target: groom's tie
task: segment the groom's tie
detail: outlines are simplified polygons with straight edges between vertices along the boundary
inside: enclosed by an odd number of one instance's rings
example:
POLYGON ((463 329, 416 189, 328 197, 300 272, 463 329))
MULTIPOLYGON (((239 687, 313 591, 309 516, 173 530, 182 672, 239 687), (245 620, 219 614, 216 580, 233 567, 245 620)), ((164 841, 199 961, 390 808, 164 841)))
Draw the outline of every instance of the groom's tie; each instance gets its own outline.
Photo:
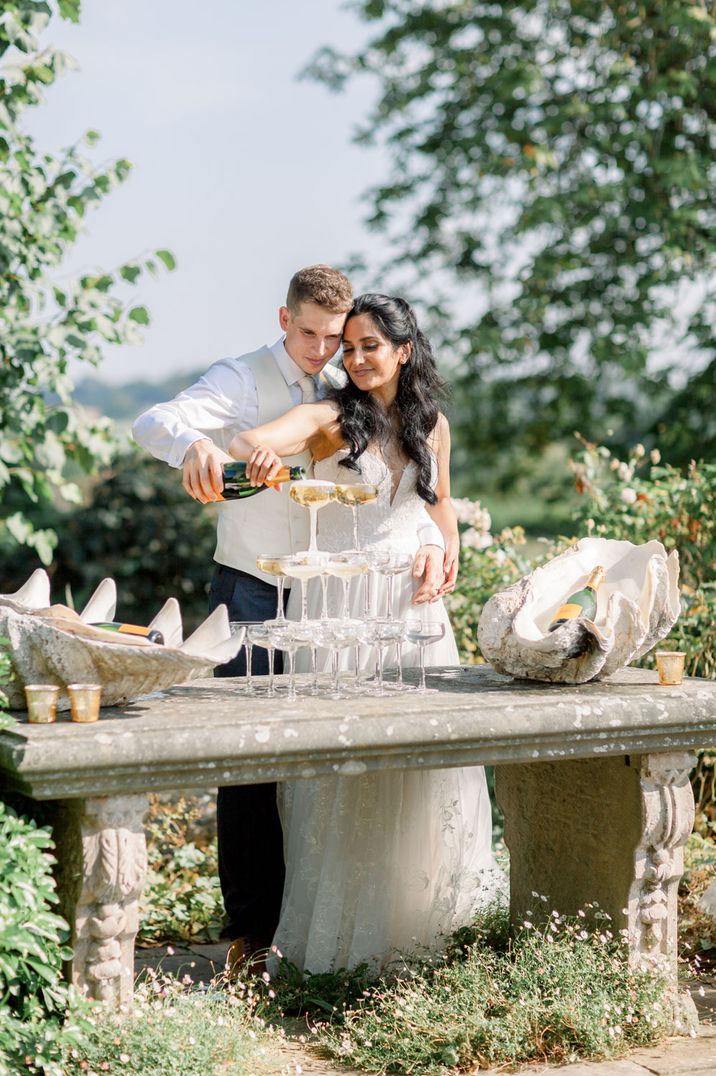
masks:
POLYGON ((314 379, 312 375, 306 374, 299 379, 298 383, 301 390, 302 398, 302 403, 308 403, 315 402, 316 398, 316 388, 314 379))

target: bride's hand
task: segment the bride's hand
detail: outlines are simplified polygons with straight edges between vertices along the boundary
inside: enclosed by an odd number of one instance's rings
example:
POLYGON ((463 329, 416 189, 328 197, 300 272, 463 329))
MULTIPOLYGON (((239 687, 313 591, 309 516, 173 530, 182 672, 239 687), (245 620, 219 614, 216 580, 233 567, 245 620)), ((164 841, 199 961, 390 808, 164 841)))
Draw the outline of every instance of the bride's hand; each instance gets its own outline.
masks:
POLYGON ((271 449, 256 445, 247 461, 246 470, 247 479, 255 486, 263 485, 267 480, 271 480, 283 465, 280 457, 271 449))
POLYGON ((444 556, 443 570, 444 574, 444 578, 438 593, 438 597, 455 589, 459 566, 459 538, 457 539, 448 541, 444 556))
POLYGON ((412 604, 421 604, 437 600, 444 578, 444 550, 438 545, 424 545, 419 548, 414 559, 413 576, 416 580, 420 580, 420 584, 412 600, 412 604))

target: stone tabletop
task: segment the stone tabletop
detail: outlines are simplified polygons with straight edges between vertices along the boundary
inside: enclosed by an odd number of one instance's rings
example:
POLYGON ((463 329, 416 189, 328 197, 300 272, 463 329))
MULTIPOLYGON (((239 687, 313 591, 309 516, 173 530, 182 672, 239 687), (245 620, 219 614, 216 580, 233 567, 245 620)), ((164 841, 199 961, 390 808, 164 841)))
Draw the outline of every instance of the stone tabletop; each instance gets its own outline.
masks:
POLYGON ((358 774, 370 769, 578 759, 651 752, 697 749, 716 743, 716 682, 689 678, 679 687, 659 688, 655 672, 628 668, 605 681, 579 685, 557 685, 518 681, 481 665, 430 669, 429 683, 438 689, 436 694, 391 693, 382 697, 358 696, 339 700, 303 695, 296 701, 245 696, 242 680, 206 678, 154 694, 126 706, 103 709, 98 724, 73 724, 64 713, 54 725, 28 725, 26 713, 13 713, 18 724, 0 734, 0 781, 7 788, 41 799, 69 798, 308 777, 329 773, 358 774))

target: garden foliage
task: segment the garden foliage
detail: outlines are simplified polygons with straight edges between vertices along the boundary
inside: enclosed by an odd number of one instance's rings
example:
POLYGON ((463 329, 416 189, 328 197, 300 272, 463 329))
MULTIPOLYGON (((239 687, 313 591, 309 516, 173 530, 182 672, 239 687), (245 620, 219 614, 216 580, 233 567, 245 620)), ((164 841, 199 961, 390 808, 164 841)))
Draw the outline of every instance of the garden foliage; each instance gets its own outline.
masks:
POLYGON ((32 546, 43 563, 50 564, 57 537, 51 529, 35 525, 29 506, 58 497, 67 503, 78 503, 83 499, 75 477, 109 460, 113 441, 111 425, 104 419, 87 419, 73 405, 69 364, 76 360, 96 366, 104 345, 141 341, 140 327, 149 323, 147 308, 127 302, 128 291, 145 272, 156 272, 160 264, 173 269, 174 257, 166 250, 126 262, 111 271, 96 268, 72 277, 57 272, 83 228, 86 215, 129 175, 131 164, 124 158, 97 166, 85 155, 100 136, 90 129, 72 145, 54 154, 41 150, 22 126, 23 112, 42 103, 43 93, 71 64, 68 56, 44 43, 41 38, 53 14, 78 21, 80 0, 4 0, 0 20, 0 552, 11 553, 20 545, 32 546))
MULTIPOLYGON (((670 419, 671 371, 691 370, 703 404, 698 422, 679 423, 670 430, 669 454, 679 463, 716 448, 716 412, 709 404, 716 379, 714 266, 716 262, 716 172, 712 166, 716 130, 716 11, 713 4, 679 0, 634 5, 617 0, 521 0, 508 4, 454 0, 357 0, 354 9, 367 26, 356 47, 345 54, 324 47, 308 70, 334 90, 367 75, 375 92, 375 104, 357 132, 357 142, 383 145, 391 162, 389 174, 368 193, 371 224, 386 234, 395 277, 406 295, 423 296, 441 325, 445 357, 459 373, 456 414, 466 462, 479 460, 493 482, 518 460, 579 428, 594 439, 610 426, 625 442, 670 419)), ((679 393, 684 411, 695 403, 688 387, 679 393)))
POLYGON ((48 831, 17 815, 11 808, 0 802, 0 1076, 14 1076, 19 1072, 44 1073, 48 1076, 64 1076, 60 1061, 64 1050, 81 1043, 87 1027, 74 992, 62 981, 62 961, 70 955, 65 943, 68 933, 67 925, 52 909, 57 900, 51 870, 53 859, 50 853, 52 844, 48 831))
POLYGON ((544 928, 528 917, 510 941, 507 909, 492 909, 451 939, 442 960, 398 964, 393 974, 373 983, 352 973, 303 977, 303 996, 297 990, 295 970, 284 966, 284 978, 275 983, 276 1007, 298 1000, 319 1021, 331 1016, 319 1029, 318 1042, 339 1061, 367 1072, 442 1074, 538 1061, 557 1063, 618 1056, 634 1046, 655 1042, 663 1035, 670 1016, 662 1000, 663 984, 659 977, 629 968, 626 947, 614 935, 606 918, 591 906, 570 921, 553 912, 544 928), (353 988, 353 996, 336 1005, 342 989, 353 988))
POLYGON ((210 1076, 216 1074, 272 1073, 278 1070, 271 1062, 272 1044, 280 1036, 272 1035, 256 1012, 257 1004, 255 994, 249 986, 217 980, 198 991, 190 979, 180 980, 161 973, 149 973, 137 989, 131 1014, 121 1016, 95 1011, 91 1019, 91 1034, 84 1043, 66 1050, 63 1076, 86 1076, 105 1072, 127 1076, 210 1076))
POLYGON ((643 445, 637 443, 623 461, 608 448, 578 437, 582 449, 570 463, 576 493, 571 536, 532 545, 528 555, 521 528, 507 528, 495 536, 491 535, 489 515, 479 502, 457 501, 458 517, 463 525, 460 575, 456 591, 446 599, 463 661, 479 660, 476 632, 482 607, 492 594, 507 587, 582 536, 592 535, 641 543, 655 539, 679 553, 682 614, 671 633, 668 645, 686 650, 688 674, 713 678, 716 674, 716 524, 712 506, 716 501, 716 466, 699 461, 680 469, 662 462, 658 448, 647 453, 643 445))
POLYGON ((670 645, 687 653, 686 666, 688 675, 716 678, 716 517, 712 508, 716 502, 716 464, 693 461, 683 469, 662 463, 658 448, 647 453, 642 444, 634 445, 627 459, 620 460, 605 447, 581 440, 583 450, 572 466, 579 496, 575 521, 577 533, 624 539, 637 543, 657 539, 669 550, 675 549, 679 552, 680 572, 681 614, 670 636, 670 645))
MULTIPOLYGON (((145 888, 141 899, 138 941, 145 944, 159 944, 170 942, 185 944, 214 942, 218 940, 224 926, 224 910, 219 881, 216 835, 213 831, 202 834, 196 824, 200 811, 199 800, 182 797, 176 802, 168 803, 165 798, 152 797, 146 824, 149 866, 145 888)), ((215 807, 211 804, 212 820, 215 807)))

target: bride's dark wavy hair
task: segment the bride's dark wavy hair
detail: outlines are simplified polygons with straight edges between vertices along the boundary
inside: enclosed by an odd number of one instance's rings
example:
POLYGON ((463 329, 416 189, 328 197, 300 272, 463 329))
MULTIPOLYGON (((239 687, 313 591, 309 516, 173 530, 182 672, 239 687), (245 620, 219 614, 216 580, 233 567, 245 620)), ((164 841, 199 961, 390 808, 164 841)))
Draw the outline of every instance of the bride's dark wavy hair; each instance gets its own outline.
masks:
POLYGON ((438 420, 440 404, 446 395, 445 384, 437 369, 430 343, 418 326, 413 309, 404 299, 375 293, 367 293, 357 297, 346 319, 363 314, 370 316, 383 336, 395 347, 408 343, 412 345, 408 360, 400 369, 396 398, 387 412, 371 394, 358 388, 349 377, 345 386, 331 391, 330 396, 339 404, 341 431, 349 451, 343 462, 344 466, 360 472, 357 460, 371 442, 386 443, 394 432, 406 456, 418 464, 416 489, 420 497, 431 505, 437 501, 432 485, 432 465, 427 440, 438 420))

